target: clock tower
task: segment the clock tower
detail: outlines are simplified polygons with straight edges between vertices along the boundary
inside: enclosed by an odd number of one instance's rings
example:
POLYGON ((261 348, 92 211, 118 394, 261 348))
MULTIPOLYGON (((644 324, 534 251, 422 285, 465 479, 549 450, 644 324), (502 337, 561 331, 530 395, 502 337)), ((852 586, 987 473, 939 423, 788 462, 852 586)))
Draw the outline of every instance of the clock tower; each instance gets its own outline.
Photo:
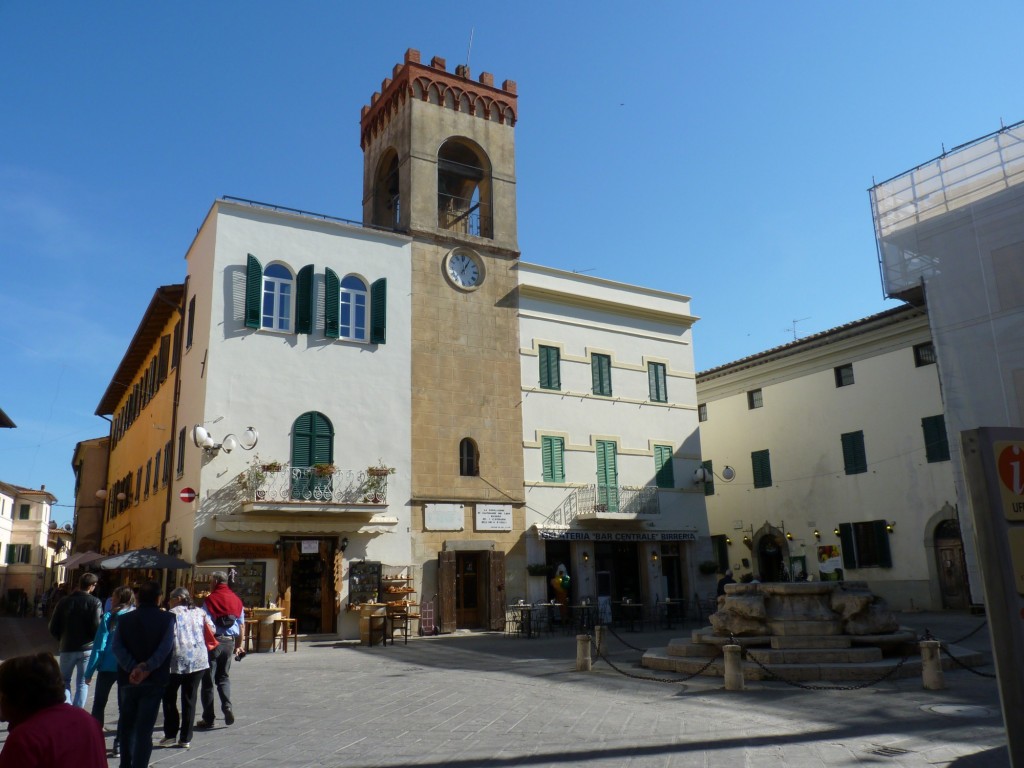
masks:
POLYGON ((363 223, 407 233, 412 239, 412 527, 414 555, 425 564, 423 593, 429 595, 435 557, 441 631, 461 627, 488 626, 504 619, 504 554, 518 542, 523 531, 523 457, 516 266, 518 258, 513 130, 517 117, 516 83, 507 79, 498 87, 486 71, 473 80, 466 65, 449 72, 444 59, 434 57, 427 66, 411 48, 361 112, 361 145, 364 152, 363 223))

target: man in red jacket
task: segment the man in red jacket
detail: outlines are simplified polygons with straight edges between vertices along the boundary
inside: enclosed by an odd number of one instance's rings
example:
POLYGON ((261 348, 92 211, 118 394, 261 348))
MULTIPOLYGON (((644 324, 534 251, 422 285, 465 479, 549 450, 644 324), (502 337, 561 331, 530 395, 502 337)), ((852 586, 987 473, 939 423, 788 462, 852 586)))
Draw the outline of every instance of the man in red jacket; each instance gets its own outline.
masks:
POLYGON ((209 652, 210 666, 203 676, 201 692, 202 718, 195 727, 201 729, 213 728, 215 719, 213 689, 216 685, 226 726, 232 725, 235 720, 230 694, 230 684, 229 675, 232 659, 244 655, 244 606, 241 600, 229 587, 226 572, 216 571, 211 574, 212 591, 204 600, 203 607, 212 620, 219 643, 217 647, 209 652))

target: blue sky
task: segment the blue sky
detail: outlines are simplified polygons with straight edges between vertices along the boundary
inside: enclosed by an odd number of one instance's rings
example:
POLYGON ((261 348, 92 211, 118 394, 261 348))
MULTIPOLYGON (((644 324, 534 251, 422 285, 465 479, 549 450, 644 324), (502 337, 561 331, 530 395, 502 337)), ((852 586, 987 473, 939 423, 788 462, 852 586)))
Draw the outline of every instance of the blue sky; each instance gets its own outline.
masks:
MULTIPOLYGON (((19 426, 0 432, 0 479, 23 486, 47 486, 64 506, 73 503, 72 453, 76 442, 107 433, 107 423, 93 414, 156 286, 183 280, 185 250, 213 199, 226 194, 354 219, 361 217, 361 153, 358 142, 358 112, 409 47, 446 58, 450 69, 468 59, 474 77, 484 70, 518 83, 517 168, 520 247, 524 260, 691 295, 697 365, 702 370, 793 340, 792 324, 804 336, 892 307, 881 292, 867 188, 962 143, 1022 119, 1019 30, 1024 28, 1024 2, 737 2, 389 4, 325 2, 29 3, 0 0, 0 260, 4 306, 0 316, 0 406, 19 426)), ((70 506, 56 508, 57 520, 70 520, 70 506)))

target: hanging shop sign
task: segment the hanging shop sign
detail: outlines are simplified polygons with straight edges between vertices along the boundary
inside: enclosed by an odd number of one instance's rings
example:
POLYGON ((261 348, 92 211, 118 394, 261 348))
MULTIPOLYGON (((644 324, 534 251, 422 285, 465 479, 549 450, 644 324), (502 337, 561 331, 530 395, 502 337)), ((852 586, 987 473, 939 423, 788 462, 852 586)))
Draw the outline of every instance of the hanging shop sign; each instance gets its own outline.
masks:
POLYGON ((658 541, 681 542, 696 541, 696 531, 658 531, 654 532, 594 531, 565 530, 538 528, 538 537, 545 540, 596 542, 654 542, 658 541))
POLYGON ((476 513, 475 526, 477 530, 494 531, 512 531, 512 504, 477 504, 475 508, 476 513))
POLYGON ((200 541, 196 558, 196 562, 218 559, 239 559, 243 560, 270 559, 277 557, 273 543, 251 543, 222 541, 203 537, 200 541))
POLYGON ((425 530, 440 531, 461 531, 465 527, 464 504, 426 504, 424 508, 424 524, 425 530))

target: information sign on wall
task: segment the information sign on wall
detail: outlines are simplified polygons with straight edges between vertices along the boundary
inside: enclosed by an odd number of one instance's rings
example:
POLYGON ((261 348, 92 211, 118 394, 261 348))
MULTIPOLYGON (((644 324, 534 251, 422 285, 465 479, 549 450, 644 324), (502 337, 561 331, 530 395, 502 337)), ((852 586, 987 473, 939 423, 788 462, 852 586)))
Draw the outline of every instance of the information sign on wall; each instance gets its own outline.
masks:
POLYGON ((512 531, 512 504, 476 504, 476 529, 488 531, 512 531))
POLYGON ((464 529, 464 504, 426 504, 424 510, 424 530, 441 531, 460 531, 464 529))

